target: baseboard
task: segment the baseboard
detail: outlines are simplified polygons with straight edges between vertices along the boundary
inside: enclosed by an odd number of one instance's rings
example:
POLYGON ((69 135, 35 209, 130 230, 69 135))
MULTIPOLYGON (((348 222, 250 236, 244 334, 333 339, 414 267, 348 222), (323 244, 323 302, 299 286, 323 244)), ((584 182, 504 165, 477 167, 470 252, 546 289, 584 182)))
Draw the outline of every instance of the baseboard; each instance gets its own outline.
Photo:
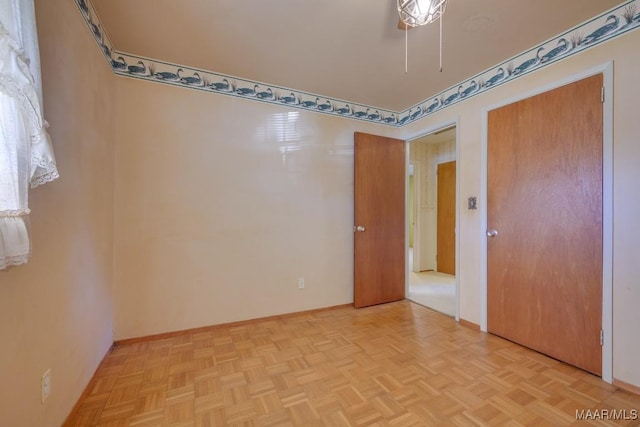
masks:
POLYGON ((217 329, 238 326, 243 326, 271 320, 275 320, 332 310, 344 308, 352 308, 354 303, 346 304, 308 310, 264 317, 246 320, 206 326, 150 335, 124 339, 114 341, 114 346, 119 346, 171 338, 184 335, 213 331, 217 329))
POLYGON ((480 325, 477 324, 466 320, 461 318, 459 320, 459 324, 462 326, 469 328, 476 331, 480 331, 480 325))
POLYGON ((628 392, 638 395, 640 395, 640 387, 623 381, 618 380, 614 378, 613 381, 613 385, 628 392))
POLYGON ((89 382, 76 402, 74 406, 62 425, 64 427, 71 427, 70 421, 71 421, 80 408, 81 402, 83 402, 95 385, 97 372, 101 369, 107 357, 113 350, 115 344, 112 344, 106 352, 98 366, 94 372, 89 382))

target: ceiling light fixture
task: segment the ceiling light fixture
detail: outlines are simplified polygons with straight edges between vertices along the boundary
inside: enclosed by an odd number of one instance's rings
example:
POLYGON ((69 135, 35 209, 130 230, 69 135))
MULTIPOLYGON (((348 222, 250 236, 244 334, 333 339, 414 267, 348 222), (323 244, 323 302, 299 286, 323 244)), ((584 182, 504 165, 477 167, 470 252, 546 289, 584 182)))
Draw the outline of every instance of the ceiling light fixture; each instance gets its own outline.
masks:
POLYGON ((413 27, 426 25, 440 19, 440 71, 442 71, 442 17, 448 0, 397 0, 397 6, 400 19, 405 25, 405 73, 407 72, 408 66, 408 39, 407 30, 413 27))
POLYGON ((398 11, 401 19, 405 24, 412 27, 424 25, 434 22, 444 13, 447 1, 448 0, 397 0, 398 11))

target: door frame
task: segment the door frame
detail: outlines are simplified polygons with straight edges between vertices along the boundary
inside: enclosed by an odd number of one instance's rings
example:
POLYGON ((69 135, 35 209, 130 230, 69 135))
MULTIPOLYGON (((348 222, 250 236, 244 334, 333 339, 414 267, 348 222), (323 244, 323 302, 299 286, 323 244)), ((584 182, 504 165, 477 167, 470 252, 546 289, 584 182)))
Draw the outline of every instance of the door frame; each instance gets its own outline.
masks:
MULTIPOLYGON (((419 177, 422 172, 421 168, 421 164, 418 160, 413 162, 409 161, 409 163, 413 165, 414 174, 413 209, 414 220, 413 235, 413 272, 419 272, 421 265, 421 252, 422 246, 419 239, 415 237, 422 235, 421 234, 422 221, 419 219, 421 202, 420 180, 415 177, 419 177)), ((408 192, 406 197, 409 197, 408 192)), ((405 294, 408 290, 407 287, 405 294)))
POLYGON ((603 232, 602 323, 602 328, 604 335, 602 350, 602 379, 608 383, 612 383, 613 379, 613 306, 613 184, 613 62, 608 62, 580 73, 570 75, 554 82, 486 107, 482 108, 481 123, 481 185, 480 200, 485 202, 480 204, 480 227, 479 231, 481 238, 480 263, 480 284, 481 288, 480 311, 481 331, 487 332, 487 238, 486 233, 488 216, 487 211, 488 116, 490 111, 572 83, 597 74, 603 74, 603 83, 605 90, 603 109, 603 193, 602 197, 603 209, 603 232))
MULTIPOLYGON (((461 201, 460 190, 460 173, 461 167, 456 167, 456 194, 455 201, 456 205, 455 210, 456 214, 455 239, 455 306, 455 320, 460 321, 460 215, 461 201)), ((455 161, 459 166, 460 150, 460 144, 459 117, 456 116, 453 120, 444 121, 421 130, 404 140, 408 144, 418 139, 452 127, 456 127, 455 154, 455 161)), ((408 251, 409 222, 408 211, 409 175, 410 151, 410 146, 405 151, 406 155, 405 166, 405 194, 406 206, 405 213, 406 217, 405 234, 405 269, 406 273, 405 282, 405 295, 409 295, 409 276, 408 251)), ((414 251, 415 249, 415 239, 414 241, 414 251)))

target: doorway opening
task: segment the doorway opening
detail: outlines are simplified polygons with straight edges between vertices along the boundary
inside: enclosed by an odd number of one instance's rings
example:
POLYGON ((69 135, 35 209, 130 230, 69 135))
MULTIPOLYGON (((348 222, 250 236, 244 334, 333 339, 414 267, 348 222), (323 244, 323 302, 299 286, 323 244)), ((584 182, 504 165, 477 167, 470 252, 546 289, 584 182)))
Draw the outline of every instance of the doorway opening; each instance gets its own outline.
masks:
POLYGON ((407 284, 407 299, 453 317, 457 317, 457 291, 456 270, 457 239, 456 235, 457 219, 456 126, 452 125, 408 141, 407 148, 408 165, 407 170, 407 204, 408 220, 407 257, 408 261, 407 284))

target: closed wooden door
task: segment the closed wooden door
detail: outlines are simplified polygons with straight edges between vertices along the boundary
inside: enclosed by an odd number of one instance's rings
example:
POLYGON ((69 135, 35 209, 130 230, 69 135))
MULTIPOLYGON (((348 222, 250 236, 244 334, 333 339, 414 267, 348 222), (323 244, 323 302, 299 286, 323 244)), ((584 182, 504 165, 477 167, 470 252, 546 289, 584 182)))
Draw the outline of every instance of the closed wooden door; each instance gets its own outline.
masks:
POLYGON ((404 299, 405 291, 405 141, 361 133, 355 133, 354 140, 355 147, 354 210, 354 307, 362 307, 404 299))
POLYGON ((456 161, 439 164, 437 170, 437 271, 440 272, 455 275, 455 229, 456 223, 455 210, 456 188, 456 161))
POLYGON ((492 111, 488 114, 488 228, 497 230, 497 235, 487 238, 488 331, 596 374, 601 374, 602 356, 600 340, 602 305, 602 104, 601 99, 602 75, 597 75, 492 111))

